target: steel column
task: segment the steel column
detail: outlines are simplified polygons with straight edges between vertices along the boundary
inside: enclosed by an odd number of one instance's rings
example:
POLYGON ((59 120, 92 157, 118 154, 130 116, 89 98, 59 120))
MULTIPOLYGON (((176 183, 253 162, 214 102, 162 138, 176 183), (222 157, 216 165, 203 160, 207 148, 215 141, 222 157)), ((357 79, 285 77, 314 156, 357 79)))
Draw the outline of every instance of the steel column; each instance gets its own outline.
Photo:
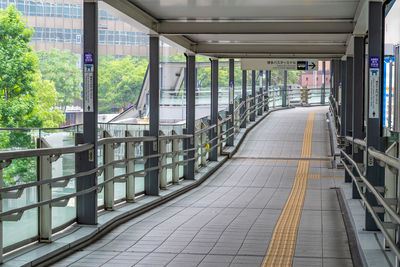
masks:
POLYGON ((321 92, 321 104, 324 105, 325 103, 325 91, 326 81, 325 83, 326 77, 326 63, 324 60, 322 63, 322 75, 321 79, 322 77, 321 92))
POLYGON ((258 97, 258 102, 257 106, 258 110, 257 111, 257 115, 261 116, 263 113, 263 106, 261 104, 263 100, 263 82, 262 84, 263 78, 263 73, 261 70, 259 73, 259 91, 260 97, 258 97))
POLYGON ((269 95, 268 91, 269 89, 271 76, 271 72, 266 70, 265 69, 266 76, 266 80, 265 81, 266 83, 265 87, 266 85, 265 91, 267 92, 266 96, 267 100, 267 103, 265 107, 265 111, 268 111, 269 109, 269 95))
MULTIPOLYGON (((195 65, 195 55, 190 55, 186 57, 186 79, 185 83, 186 87, 186 134, 194 135, 195 131, 195 84, 196 80, 195 65)), ((185 179, 192 180, 194 179, 195 175, 194 161, 189 161, 184 168, 184 175, 185 179)), ((187 149, 191 149, 195 146, 194 142, 194 138, 190 138, 185 140, 187 149)), ((194 158, 194 151, 188 151, 186 158, 191 159, 189 158, 194 158)))
POLYGON ((346 83, 347 76, 346 78, 347 72, 346 68, 347 66, 346 61, 343 60, 340 62, 341 66, 341 75, 339 88, 340 108, 340 133, 341 137, 346 135, 346 130, 345 132, 346 126, 346 113, 345 115, 346 109, 346 89, 347 81, 346 83))
POLYGON ((233 146, 234 144, 234 138, 233 133, 234 135, 234 129, 232 128, 234 125, 234 76, 234 59, 229 59, 229 109, 228 113, 231 118, 227 123, 227 127, 233 129, 228 132, 228 135, 232 135, 227 139, 226 144, 228 146, 233 146))
POLYGON ((330 98, 333 97, 333 60, 331 60, 330 63, 330 98))
POLYGON ((282 96, 282 107, 286 107, 287 105, 287 72, 285 69, 284 74, 284 80, 282 96))
MULTIPOLYGON (((384 151, 384 141, 382 137, 382 94, 383 78, 382 80, 383 64, 383 2, 369 2, 368 40, 369 42, 368 48, 369 66, 368 70, 369 80, 367 120, 367 128, 366 132, 367 138, 367 147, 373 147, 380 151, 384 151)), ((382 187, 384 186, 384 168, 379 166, 378 162, 368 155, 366 177, 372 185, 382 187)), ((365 229, 374 231, 378 229, 370 213, 366 208, 365 229)), ((367 190, 366 195, 367 199, 372 206, 378 206, 375 196, 367 190)), ((383 213, 379 213, 379 215, 383 221, 383 213)))
MULTIPOLYGON (((78 137, 78 143, 89 143, 94 145, 95 148, 85 153, 81 153, 76 159, 76 171, 79 172, 92 170, 97 167, 97 141, 98 103, 97 74, 98 60, 97 56, 98 36, 98 5, 97 1, 85 0, 83 6, 83 33, 84 41, 83 48, 84 52, 83 67, 84 78, 83 89, 84 100, 83 127, 83 136, 78 137), (89 72, 92 67, 92 73, 89 72)), ((87 194, 77 197, 77 222, 80 224, 88 224, 92 225, 97 224, 97 193, 96 190, 87 194)), ((76 186, 78 192, 92 187, 97 185, 97 178, 95 173, 76 180, 76 186)))
MULTIPOLYGON (((343 128, 344 128, 345 136, 352 136, 352 107, 353 103, 352 99, 353 85, 353 57, 348 56, 346 62, 346 80, 345 91, 341 93, 344 95, 345 101, 344 108, 344 112, 345 124, 343 128)), ((345 182, 351 183, 352 179, 349 173, 345 171, 345 182)), ((346 153, 351 154, 352 150, 352 144, 348 144, 346 147, 346 153)))
MULTIPOLYGON (((157 141, 147 143, 147 155, 159 154, 159 143, 158 139, 159 135, 159 109, 160 89, 160 85, 159 81, 160 77, 159 62, 159 37, 149 37, 150 41, 150 45, 149 76, 150 85, 149 94, 149 136, 157 137, 157 141)), ((145 180, 145 194, 155 196, 159 195, 160 178, 158 170, 153 170, 146 173, 145 180)), ((153 158, 149 158, 146 162, 146 168, 158 167, 159 156, 153 158)))
MULTIPOLYGON (((364 37, 354 37, 354 52, 353 71, 352 110, 352 123, 353 139, 359 139, 363 140, 365 138, 363 110, 364 110, 364 95, 365 97, 364 88, 365 66, 364 64, 365 60, 365 52, 364 37)), ((355 162, 362 164, 363 162, 363 151, 354 145, 353 141, 352 152, 352 157, 355 162)), ((352 192, 352 197, 355 199, 360 199, 360 195, 354 182, 353 181, 352 192)), ((352 172, 358 176, 357 170, 352 172)))
POLYGON ((243 105, 240 112, 241 116, 242 124, 241 122, 240 128, 246 128, 246 118, 245 120, 246 114, 245 116, 246 110, 247 92, 247 72, 248 71, 244 70, 242 72, 242 98, 241 98, 243 105))
POLYGON ((255 70, 252 70, 252 100, 250 105, 252 106, 250 115, 250 121, 255 121, 256 111, 255 104, 256 106, 256 98, 255 100, 256 94, 256 74, 255 70))
MULTIPOLYGON (((217 59, 213 59, 212 61, 211 59, 211 117, 211 125, 216 125, 218 124, 218 72, 219 70, 218 65, 218 61, 217 59)), ((215 139, 210 145, 210 147, 214 148, 209 152, 209 160, 212 161, 217 161, 218 157, 218 148, 216 147, 218 140, 214 138, 218 137, 217 136, 217 131, 218 127, 216 126, 210 131, 210 139, 215 139)))

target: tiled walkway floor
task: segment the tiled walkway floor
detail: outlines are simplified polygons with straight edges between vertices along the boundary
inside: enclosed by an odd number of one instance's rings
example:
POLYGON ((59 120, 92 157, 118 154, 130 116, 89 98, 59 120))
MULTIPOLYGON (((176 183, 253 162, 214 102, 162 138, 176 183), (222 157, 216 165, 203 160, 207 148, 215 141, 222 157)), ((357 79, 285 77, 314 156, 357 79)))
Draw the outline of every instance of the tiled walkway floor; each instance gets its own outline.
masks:
MULTIPOLYGON (((236 155, 199 187, 118 227, 98 241, 55 264, 54 266, 181 266, 260 266, 266 253, 272 233, 291 190, 295 178, 298 162, 294 160, 270 160, 265 157, 300 157, 302 149, 303 136, 309 112, 316 110, 312 144, 312 157, 327 157, 329 153, 329 140, 327 124, 325 120, 326 107, 299 108, 274 112, 250 132, 236 155), (262 159, 246 158, 242 157, 259 157, 262 159)), ((309 178, 296 244, 293 266, 352 266, 346 233, 335 189, 343 180, 344 171, 329 169, 329 162, 310 162, 309 176, 321 178, 309 178)))

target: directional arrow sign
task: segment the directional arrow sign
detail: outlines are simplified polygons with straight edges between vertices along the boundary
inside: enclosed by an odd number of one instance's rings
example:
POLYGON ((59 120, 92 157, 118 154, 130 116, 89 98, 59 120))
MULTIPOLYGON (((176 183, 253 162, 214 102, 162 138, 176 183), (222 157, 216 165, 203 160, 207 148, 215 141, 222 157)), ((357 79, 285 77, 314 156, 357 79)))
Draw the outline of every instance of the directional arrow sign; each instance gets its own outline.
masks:
POLYGON ((241 61, 241 66, 242 70, 318 70, 318 59, 287 59, 265 58, 260 59, 242 58, 241 61))

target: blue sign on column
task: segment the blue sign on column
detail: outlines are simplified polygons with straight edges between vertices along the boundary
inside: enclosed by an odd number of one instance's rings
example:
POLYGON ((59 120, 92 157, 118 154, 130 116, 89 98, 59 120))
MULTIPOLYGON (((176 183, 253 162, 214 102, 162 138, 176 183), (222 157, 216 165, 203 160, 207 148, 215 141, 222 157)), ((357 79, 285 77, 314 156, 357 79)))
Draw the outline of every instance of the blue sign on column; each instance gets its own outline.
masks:
POLYGON ((93 54, 91 53, 85 52, 84 55, 84 64, 93 64, 94 60, 93 58, 93 54))
POLYGON ((380 64, 380 58, 378 57, 370 57, 370 68, 379 68, 380 64))

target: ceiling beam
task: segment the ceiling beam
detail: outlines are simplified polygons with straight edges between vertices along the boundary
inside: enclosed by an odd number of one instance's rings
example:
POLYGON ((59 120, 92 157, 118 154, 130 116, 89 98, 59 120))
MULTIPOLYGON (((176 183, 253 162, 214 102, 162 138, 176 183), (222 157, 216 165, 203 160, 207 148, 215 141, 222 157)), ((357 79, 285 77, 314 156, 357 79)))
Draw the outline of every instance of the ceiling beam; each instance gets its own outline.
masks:
POLYGON ((240 21, 229 21, 218 22, 214 21, 208 22, 198 22, 190 21, 184 22, 162 21, 158 24, 157 32, 163 35, 176 35, 199 34, 332 34, 343 33, 347 34, 353 32, 354 25, 352 20, 332 20, 330 21, 275 21, 271 22, 265 21, 258 22, 240 21))
POLYGON ((343 55, 346 51, 346 45, 314 45, 310 44, 300 45, 297 44, 293 45, 287 45, 283 46, 281 45, 251 44, 211 44, 201 43, 196 46, 195 52, 201 54, 208 54, 241 53, 245 52, 247 54, 341 54, 343 55))

